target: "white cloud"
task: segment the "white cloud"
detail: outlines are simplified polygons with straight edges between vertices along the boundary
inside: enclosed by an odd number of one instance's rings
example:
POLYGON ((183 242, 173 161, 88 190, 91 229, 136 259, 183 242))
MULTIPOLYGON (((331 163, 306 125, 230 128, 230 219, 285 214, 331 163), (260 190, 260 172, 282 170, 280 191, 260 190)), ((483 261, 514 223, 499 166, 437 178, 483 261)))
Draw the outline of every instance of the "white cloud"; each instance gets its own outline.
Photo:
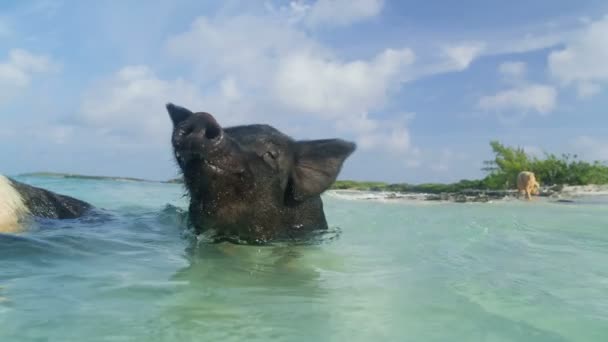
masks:
MULTIPOLYGON (((363 146, 403 151, 411 147, 406 126, 402 124, 399 129, 370 118, 369 114, 382 109, 390 95, 407 79, 410 72, 409 68, 416 58, 410 49, 386 49, 370 59, 342 60, 329 48, 319 43, 303 30, 281 17, 273 16, 263 17, 239 16, 219 19, 202 17, 195 20, 190 29, 169 39, 167 46, 172 55, 194 64, 199 84, 211 85, 205 92, 208 98, 215 92, 221 100, 214 101, 224 103, 230 98, 229 105, 218 106, 218 114, 230 110, 242 110, 241 123, 263 120, 270 123, 289 122, 296 118, 321 120, 333 125, 340 126, 342 131, 355 136, 363 146), (363 120, 370 128, 364 129, 354 127, 352 123, 363 120)), ((206 109, 210 111, 210 103, 204 103, 206 109)))
MULTIPOLYGON (((384 0, 318 0, 306 8, 307 12, 304 20, 308 26, 346 26, 356 22, 377 16, 382 11, 384 0)), ((301 6, 298 10, 302 10, 301 6)))
POLYGON ((519 54, 558 47, 570 41, 581 32, 581 21, 574 21, 566 17, 553 25, 541 24, 533 24, 530 26, 520 27, 516 27, 506 32, 502 32, 498 31, 491 35, 491 39, 487 39, 487 47, 486 52, 490 55, 496 55, 519 54))
POLYGON ((552 76, 562 84, 567 85, 573 84, 577 85, 579 97, 589 97, 599 92, 600 84, 608 81, 608 65, 605 60, 608 60, 608 15, 602 19, 588 24, 586 28, 583 30, 567 43, 565 48, 551 53, 548 58, 549 70, 552 76))
POLYGON ((274 88, 279 100, 288 108, 305 112, 328 118, 350 117, 382 106, 391 87, 399 84, 400 76, 404 74, 405 68, 413 62, 414 58, 413 52, 407 49, 399 50, 389 50, 385 51, 370 61, 361 61, 343 62, 309 54, 289 55, 280 60, 274 81, 274 88))
POLYGON ((524 62, 511 61, 504 62, 498 66, 498 72, 506 83, 510 84, 511 88, 497 92, 496 94, 483 96, 479 99, 477 104, 478 108, 487 111, 494 111, 501 114, 506 114, 511 117, 522 117, 532 111, 534 111, 542 115, 548 114, 555 109, 557 100, 557 92, 556 88, 550 85, 542 84, 537 84, 528 82, 525 77, 527 66, 524 62))
POLYGON ((597 94, 601 91, 601 86, 595 83, 587 82, 580 82, 577 86, 577 94, 580 99, 584 99, 592 97, 597 94))
POLYGON ((357 117, 351 117, 336 122, 336 128, 342 132, 349 132, 356 137, 358 144, 358 148, 365 151, 380 151, 391 154, 395 158, 407 158, 404 164, 408 167, 415 167, 420 165, 420 152, 419 148, 412 144, 411 137, 408 126, 409 121, 415 117, 415 113, 400 113, 389 119, 370 119, 366 113, 362 113, 357 117))
POLYGON ((366 149, 387 148, 389 152, 398 153, 406 152, 411 148, 410 135, 407 127, 402 126, 400 127, 394 127, 386 132, 363 134, 358 137, 359 145, 362 149, 366 149))
POLYGON ((460 44, 443 46, 441 49, 442 53, 446 60, 444 68, 451 70, 460 71, 467 69, 474 60, 481 55, 485 48, 485 44, 481 42, 465 42, 460 44))
POLYGON ((498 92, 497 94, 489 96, 483 96, 478 103, 479 108, 485 110, 501 112, 510 111, 521 111, 525 113, 531 111, 535 111, 540 114, 548 114, 556 107, 557 93, 555 88, 551 86, 539 84, 525 84, 518 87, 498 92))
POLYGON ((160 79, 147 66, 126 66, 109 78, 101 82, 84 96, 81 107, 80 115, 84 124, 110 134, 119 134, 127 132, 134 137, 147 136, 157 140, 166 141, 170 130, 170 122, 164 109, 165 103, 171 101, 188 106, 197 107, 202 105, 203 96, 195 85, 182 79, 177 79, 168 81, 160 79))
POLYGON ((416 148, 412 145, 409 131, 407 127, 407 117, 400 118, 392 120, 373 120, 368 118, 366 114, 363 114, 359 117, 337 122, 338 129, 346 131, 354 132, 357 137, 360 149, 367 150, 381 149, 396 154, 412 153, 416 148))
POLYGON ((508 80, 516 79, 517 80, 523 79, 525 76, 527 67, 525 62, 513 61, 505 62, 500 64, 498 69, 500 74, 508 80))
POLYGON ((466 41, 445 45, 440 45, 438 52, 431 55, 426 55, 418 59, 416 65, 409 70, 404 81, 411 81, 439 74, 465 71, 477 59, 487 52, 485 43, 480 41, 466 41))
POLYGON ((19 69, 25 72, 29 72, 33 73, 40 72, 38 73, 52 71, 57 69, 57 66, 46 56, 41 56, 32 54, 25 50, 19 49, 12 49, 9 55, 10 63, 19 69))
POLYGON ((58 66, 47 56, 33 54, 25 50, 18 49, 14 49, 9 52, 8 60, 4 62, 0 63, 0 101, 10 99, 20 91, 29 86, 34 75, 58 70, 58 66))
POLYGON ((227 77, 220 82, 221 95, 225 98, 229 100, 237 100, 241 98, 241 94, 239 89, 234 78, 228 77, 227 77))
POLYGON ((267 75, 276 68, 276 64, 281 57, 294 52, 305 53, 309 51, 314 51, 318 54, 327 55, 327 51, 310 37, 279 17, 258 17, 247 15, 219 19, 215 18, 200 17, 195 20, 189 30, 170 38, 167 45, 170 53, 179 58, 195 65, 199 76, 208 80, 228 74, 240 79, 249 81, 249 86, 263 85, 267 80, 267 75))
POLYGON ((279 64, 274 81, 274 92, 281 105, 291 112, 301 113, 336 123, 341 129, 355 135, 361 148, 366 149, 382 149, 397 153, 405 153, 411 146, 409 131, 404 121, 393 120, 388 122, 369 119, 368 113, 383 106, 391 89, 399 84, 407 66, 413 62, 414 56, 410 49, 394 50, 389 49, 369 61, 342 62, 337 60, 325 59, 312 55, 287 55, 279 64))

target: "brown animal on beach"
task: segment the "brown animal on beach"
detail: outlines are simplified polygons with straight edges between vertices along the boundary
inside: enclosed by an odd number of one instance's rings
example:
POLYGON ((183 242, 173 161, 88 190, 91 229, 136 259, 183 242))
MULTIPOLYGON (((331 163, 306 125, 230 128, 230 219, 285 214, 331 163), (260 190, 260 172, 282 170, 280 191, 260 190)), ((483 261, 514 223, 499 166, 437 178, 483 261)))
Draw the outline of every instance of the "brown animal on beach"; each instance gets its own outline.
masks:
POLYGON ((534 173, 529 171, 523 171, 518 174, 517 181, 517 185, 519 194, 524 193, 527 200, 531 200, 531 195, 539 195, 539 189, 540 185, 537 181, 534 173))

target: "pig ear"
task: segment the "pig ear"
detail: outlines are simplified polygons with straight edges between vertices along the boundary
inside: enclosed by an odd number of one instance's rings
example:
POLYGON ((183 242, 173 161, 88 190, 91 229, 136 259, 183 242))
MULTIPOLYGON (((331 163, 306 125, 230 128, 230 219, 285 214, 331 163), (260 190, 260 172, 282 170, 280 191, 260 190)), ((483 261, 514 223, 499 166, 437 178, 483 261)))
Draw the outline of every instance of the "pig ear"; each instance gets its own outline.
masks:
POLYGON ((301 141, 296 143, 296 148, 294 168, 291 175, 292 189, 292 194, 295 200, 303 200, 311 196, 319 195, 333 184, 337 177, 346 158, 356 149, 356 144, 338 139, 329 139, 327 140, 301 141))
POLYGON ((171 103, 167 103, 166 106, 168 112, 174 125, 178 125, 180 123, 185 120, 193 114, 191 111, 183 107, 175 105, 171 103))

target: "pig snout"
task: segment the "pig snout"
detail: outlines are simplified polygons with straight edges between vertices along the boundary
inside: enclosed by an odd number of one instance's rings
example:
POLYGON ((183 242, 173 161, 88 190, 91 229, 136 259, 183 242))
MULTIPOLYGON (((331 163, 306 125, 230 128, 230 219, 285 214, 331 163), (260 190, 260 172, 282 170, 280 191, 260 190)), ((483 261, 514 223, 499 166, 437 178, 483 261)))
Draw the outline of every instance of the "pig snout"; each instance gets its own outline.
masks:
POLYGON ((188 121, 176 130, 176 135, 174 138, 175 147, 180 150, 204 154, 217 147, 223 137, 223 131, 222 129, 213 116, 207 113, 200 113, 194 120, 188 121))

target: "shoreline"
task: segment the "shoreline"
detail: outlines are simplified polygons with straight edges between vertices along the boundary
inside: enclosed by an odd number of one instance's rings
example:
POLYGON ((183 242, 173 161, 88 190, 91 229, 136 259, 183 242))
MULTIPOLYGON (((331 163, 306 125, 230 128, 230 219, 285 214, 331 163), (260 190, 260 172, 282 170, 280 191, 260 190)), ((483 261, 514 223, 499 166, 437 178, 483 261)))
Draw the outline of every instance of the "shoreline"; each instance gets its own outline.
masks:
MULTIPOLYGON (((404 192, 400 191, 370 190, 351 188, 334 188, 326 191, 328 195, 339 198, 354 200, 371 200, 389 202, 431 202, 478 203, 485 203, 497 201, 519 200, 517 190, 480 190, 472 189, 449 192, 434 193, 421 191, 412 191, 404 192)), ((587 197, 604 196, 608 197, 608 184, 596 185, 591 184, 579 186, 559 185, 541 187, 539 195, 533 197, 537 199, 550 200, 557 202, 573 202, 578 198, 587 197)), ((171 184, 182 184, 181 177, 163 181, 126 177, 100 176, 50 172, 34 172, 17 175, 20 177, 35 177, 58 178, 82 180, 95 180, 141 182, 171 184)))
POLYGON ((182 184, 181 179, 177 178, 166 180, 157 180, 138 178, 134 177, 112 176, 85 175, 79 174, 67 173, 49 172, 34 172, 30 173, 24 173, 16 175, 16 177, 29 177, 52 178, 66 179, 85 180, 115 181, 134 182, 154 183, 177 184, 182 184))
MULTIPOLYGON (((519 200, 517 190, 466 190, 458 192, 437 194, 417 192, 406 192, 377 191, 353 189, 333 189, 326 192, 330 196, 344 199, 389 202, 431 202, 444 203, 448 202, 457 203, 490 203, 496 201, 506 201, 519 200)), ((539 200, 566 203, 574 202, 578 199, 597 196, 608 196, 608 185, 587 185, 583 186, 563 186, 543 187, 538 195, 532 198, 539 200)))

